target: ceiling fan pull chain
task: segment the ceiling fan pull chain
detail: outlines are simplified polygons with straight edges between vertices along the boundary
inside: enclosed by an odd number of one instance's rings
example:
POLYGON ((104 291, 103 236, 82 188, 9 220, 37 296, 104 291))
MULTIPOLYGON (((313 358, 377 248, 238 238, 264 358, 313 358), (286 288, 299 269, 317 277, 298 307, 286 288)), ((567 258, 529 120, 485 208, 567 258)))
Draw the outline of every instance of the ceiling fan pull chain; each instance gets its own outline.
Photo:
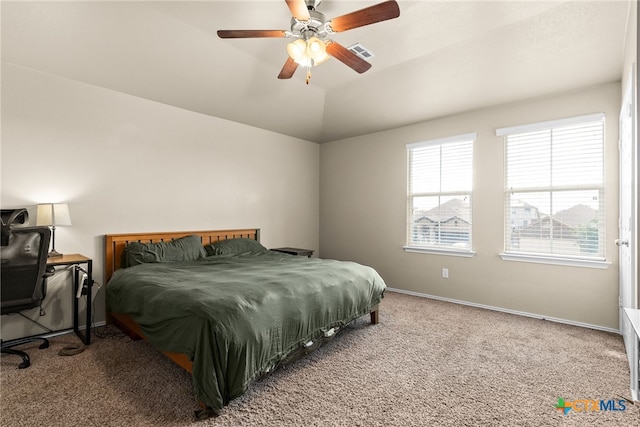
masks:
POLYGON ((315 64, 315 62, 313 58, 311 57, 309 57, 306 66, 307 71, 306 78, 306 84, 308 85, 310 81, 311 77, 311 69, 315 64))

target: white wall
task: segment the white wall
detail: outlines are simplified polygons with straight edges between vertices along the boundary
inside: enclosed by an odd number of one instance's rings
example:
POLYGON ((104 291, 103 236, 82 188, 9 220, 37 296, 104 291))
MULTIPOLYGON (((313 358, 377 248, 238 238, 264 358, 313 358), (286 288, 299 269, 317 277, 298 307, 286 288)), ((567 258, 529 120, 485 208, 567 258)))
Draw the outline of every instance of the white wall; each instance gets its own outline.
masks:
MULTIPOLYGON (((260 227, 262 243, 267 247, 294 246, 319 250, 319 146, 314 143, 195 113, 101 88, 3 63, 2 68, 2 89, 1 204, 3 208, 32 207, 41 202, 68 202, 73 226, 56 228, 56 249, 63 253, 82 253, 94 259, 94 279, 103 283, 103 234, 125 232, 244 228, 260 227)), ((48 315, 42 321, 58 328, 71 326, 71 297, 68 276, 51 280, 48 315)), ((3 315, 2 339, 42 332, 37 328, 32 332, 26 321, 3 315)), ((96 321, 104 320, 104 290, 96 298, 96 321)))
POLYGON ((609 329, 618 329, 618 252, 614 242, 617 235, 618 201, 618 117, 621 90, 618 82, 551 97, 489 108, 368 135, 322 144, 320 150, 320 248, 322 257, 355 260, 372 266, 379 271, 390 287, 418 293, 586 324, 609 329), (502 261, 498 255, 503 249, 503 140, 495 135, 496 128, 587 114, 604 111, 607 120, 605 156, 606 182, 606 257, 612 264, 606 270, 502 261), (477 132, 478 138, 474 146, 473 245, 477 255, 471 258, 404 252, 406 230, 407 158, 405 144, 461 134, 477 132), (440 278, 443 267, 449 268, 449 279, 440 278))

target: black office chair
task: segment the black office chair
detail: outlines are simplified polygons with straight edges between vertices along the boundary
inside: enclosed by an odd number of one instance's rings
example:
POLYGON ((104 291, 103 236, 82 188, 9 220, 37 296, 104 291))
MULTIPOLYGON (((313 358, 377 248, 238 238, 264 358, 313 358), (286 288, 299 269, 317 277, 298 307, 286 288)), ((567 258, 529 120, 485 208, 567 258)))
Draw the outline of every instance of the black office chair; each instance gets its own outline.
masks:
MULTIPOLYGON (((0 302, 2 315, 16 313, 40 306, 41 310, 40 315, 44 314, 41 305, 46 293, 47 279, 52 273, 51 269, 48 270, 46 265, 51 234, 51 230, 47 227, 35 227, 11 228, 11 224, 6 224, 2 221, 2 243, 0 247, 0 302)), ((1 352, 22 356, 23 362, 18 366, 21 370, 30 366, 30 359, 26 352, 11 348, 31 341, 40 340, 44 342, 38 347, 42 349, 49 347, 48 339, 35 336, 1 343, 1 352)))

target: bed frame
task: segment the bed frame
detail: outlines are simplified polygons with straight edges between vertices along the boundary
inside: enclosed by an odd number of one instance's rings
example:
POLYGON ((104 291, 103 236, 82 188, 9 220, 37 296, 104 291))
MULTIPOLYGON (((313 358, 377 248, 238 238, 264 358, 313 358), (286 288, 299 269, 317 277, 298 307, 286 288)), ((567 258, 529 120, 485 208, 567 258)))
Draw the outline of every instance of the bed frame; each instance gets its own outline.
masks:
MULTIPOLYGON (((123 234, 105 234, 105 283, 107 284, 115 271, 121 268, 123 252, 130 242, 150 243, 154 242, 169 241, 191 235, 199 235, 204 246, 219 241, 237 238, 247 238, 260 241, 260 229, 236 229, 234 230, 216 230, 169 232, 151 232, 123 234)), ((145 339, 140 326, 128 315, 120 313, 111 313, 107 310, 106 317, 107 323, 113 324, 133 339, 145 339)), ((191 374, 193 366, 187 355, 180 353, 162 352, 169 358, 191 374)), ((379 324, 379 309, 377 305, 371 309, 371 324, 379 324)))

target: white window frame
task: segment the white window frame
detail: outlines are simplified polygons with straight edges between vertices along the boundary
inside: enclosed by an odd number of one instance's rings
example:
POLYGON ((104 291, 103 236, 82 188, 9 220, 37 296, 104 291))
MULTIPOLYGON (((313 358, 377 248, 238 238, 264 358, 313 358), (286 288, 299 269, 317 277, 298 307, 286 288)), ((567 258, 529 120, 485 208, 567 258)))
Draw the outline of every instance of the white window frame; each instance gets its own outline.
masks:
POLYGON ((504 239, 504 252, 499 254, 502 260, 562 265, 598 268, 607 268, 610 264, 605 257, 605 243, 604 192, 605 188, 604 181, 604 153, 606 134, 604 113, 598 113, 542 122, 496 129, 496 135, 504 137, 505 161, 505 178, 504 201, 505 206, 504 225, 505 234, 504 239), (512 193, 535 191, 555 193, 564 190, 572 191, 587 190, 599 190, 599 226, 598 241, 600 253, 596 256, 578 255, 565 255, 558 253, 526 252, 515 250, 509 246, 511 222, 511 211, 506 211, 509 207, 512 193), (507 175, 508 166, 507 151, 508 138, 512 136, 541 131, 550 131, 574 125, 591 123, 597 121, 602 121, 602 179, 599 184, 586 186, 578 185, 559 188, 551 184, 542 188, 530 188, 524 187, 508 188, 507 175))
POLYGON ((412 252, 459 256, 466 257, 471 257, 476 254, 472 249, 472 230, 473 226, 472 215, 472 195, 473 183, 469 182, 469 188, 461 190, 453 191, 417 192, 413 192, 411 180, 411 155, 413 150, 425 147, 443 146, 450 144, 467 142, 471 142, 471 169, 468 173, 473 177, 473 149, 477 137, 477 133, 468 133, 460 135, 413 143, 406 145, 407 153, 407 196, 406 245, 402 248, 407 252, 412 252), (457 247, 453 245, 418 245, 412 242, 413 204, 414 197, 450 197, 460 195, 468 196, 469 200, 469 220, 470 218, 468 246, 463 247, 457 247))

